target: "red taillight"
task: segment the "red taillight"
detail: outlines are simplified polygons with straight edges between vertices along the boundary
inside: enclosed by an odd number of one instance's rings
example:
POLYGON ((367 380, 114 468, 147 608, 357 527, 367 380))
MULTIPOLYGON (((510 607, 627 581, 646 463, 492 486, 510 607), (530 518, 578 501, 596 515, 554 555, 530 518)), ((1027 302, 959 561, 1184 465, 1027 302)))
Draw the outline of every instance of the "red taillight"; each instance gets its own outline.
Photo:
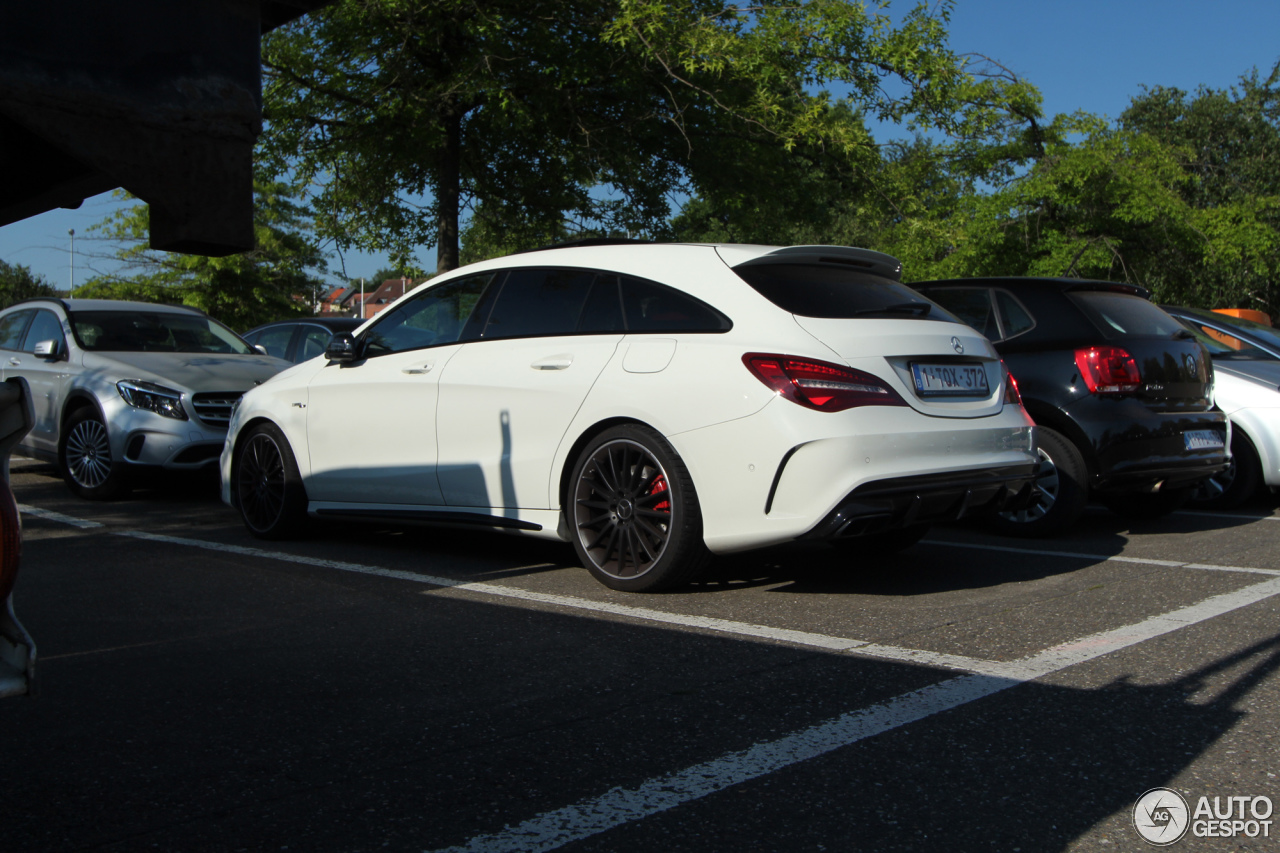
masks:
POLYGON ((1018 386, 1015 378, 1002 361, 1001 364, 1004 368, 1006 383, 1004 398, 1004 403, 1022 406, 1022 400, 1018 386))
POLYGON ((793 402, 819 411, 835 412, 866 405, 902 406, 907 404, 898 394, 873 375, 862 371, 818 360, 773 354, 749 353, 743 356, 743 361, 749 370, 766 385, 793 402))
POLYGON ((15 582, 19 564, 22 540, 20 519, 15 499, 7 483, 0 481, 0 602, 4 601, 11 591, 15 582))
POLYGON ((1141 382, 1141 377, 1137 364, 1131 355, 1121 347, 1101 346, 1076 350, 1075 355, 1075 362, 1090 393, 1097 394, 1120 394, 1131 393, 1137 390, 1141 382))

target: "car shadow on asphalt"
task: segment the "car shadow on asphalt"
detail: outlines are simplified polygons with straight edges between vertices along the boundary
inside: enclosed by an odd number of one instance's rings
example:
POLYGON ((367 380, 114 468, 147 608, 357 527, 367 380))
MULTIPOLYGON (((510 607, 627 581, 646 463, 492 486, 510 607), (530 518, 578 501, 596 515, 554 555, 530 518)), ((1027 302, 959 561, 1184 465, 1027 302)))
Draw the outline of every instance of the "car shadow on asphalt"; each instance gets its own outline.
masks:
MULTIPOLYGON (((1168 844, 1185 832, 1183 843, 1194 843, 1195 813, 1200 797, 1278 797, 1267 748, 1270 730, 1241 729, 1252 692, 1280 670, 1280 638, 1271 637, 1168 681, 1152 684, 1123 674, 1099 686, 1081 689, 1034 681, 977 703, 952 725, 919 728, 899 736, 882 736, 864 744, 858 761, 866 766, 895 768, 842 802, 857 850, 1024 850, 1139 849, 1144 843, 1133 823, 1140 820, 1159 844, 1168 844), (1135 811, 1135 804, 1144 793, 1160 786, 1178 790, 1187 805, 1165 826, 1135 811), (1216 744, 1235 729, 1230 749, 1216 744), (939 793, 922 802, 925 790, 939 793)), ((1259 837, 1217 841, 1225 849, 1253 849, 1252 843, 1273 844, 1277 825, 1270 824, 1271 842, 1259 837)), ((830 787, 811 786, 811 801, 830 803, 837 793, 830 787)), ((1250 834, 1262 835, 1256 822, 1250 834)))
POLYGON ((1123 518, 1100 505, 1091 505, 1079 523, 1061 536, 1037 538, 1005 537, 992 532, 979 520, 935 526, 924 541, 893 555, 859 557, 856 548, 842 550, 820 542, 794 543, 718 558, 696 583, 680 588, 681 592, 703 593, 754 587, 772 587, 771 592, 832 595, 916 596, 990 587, 1067 574, 1096 565, 1099 560, 1124 554, 1132 535, 1192 534, 1245 527, 1271 515, 1278 502, 1268 494, 1229 514, 1196 510, 1148 520, 1123 518))
MULTIPOLYGON (((17 706, 3 754, 18 777, 39 783, 13 786, 0 812, 13 853, 119 845, 121 849, 280 849, 424 849, 466 838, 742 748, 852 715, 858 708, 934 682, 978 676, 628 624, 450 600, 412 624, 350 621, 344 631, 303 642, 248 642, 230 655, 216 645, 118 659, 104 671, 72 662, 56 673, 44 705, 17 706), (102 687, 145 671, 142 687, 101 700, 102 687), (79 778, 107 775, 131 796, 118 799, 79 778), (468 645, 498 652, 454 662, 449 655, 468 645), (347 657, 332 654, 342 642, 361 651, 347 657), (172 680, 155 672, 173 666, 172 680)), ((1173 635, 1138 653, 1082 663, 1063 685, 1056 677, 1020 684, 746 780, 727 795, 684 803, 586 842, 589 849, 949 851, 1143 849, 1129 816, 1142 793, 1163 785, 1180 791, 1188 806, 1170 832, 1184 830, 1200 796, 1276 796, 1268 725, 1249 725, 1250 707, 1265 707, 1280 660, 1280 638, 1271 635, 1204 663, 1202 644, 1173 635)))

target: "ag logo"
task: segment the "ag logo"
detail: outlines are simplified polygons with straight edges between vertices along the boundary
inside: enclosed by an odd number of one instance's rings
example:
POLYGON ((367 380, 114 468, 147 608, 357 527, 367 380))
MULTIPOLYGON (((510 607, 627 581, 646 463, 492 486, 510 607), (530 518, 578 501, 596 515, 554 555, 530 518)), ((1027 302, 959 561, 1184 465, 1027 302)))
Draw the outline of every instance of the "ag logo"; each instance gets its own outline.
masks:
POLYGON ((1135 828, 1144 840, 1158 846, 1170 845, 1181 839, 1187 831, 1189 824, 1189 810, 1186 802, 1180 794, 1170 788, 1158 787, 1145 792, 1135 803, 1132 817, 1135 828))

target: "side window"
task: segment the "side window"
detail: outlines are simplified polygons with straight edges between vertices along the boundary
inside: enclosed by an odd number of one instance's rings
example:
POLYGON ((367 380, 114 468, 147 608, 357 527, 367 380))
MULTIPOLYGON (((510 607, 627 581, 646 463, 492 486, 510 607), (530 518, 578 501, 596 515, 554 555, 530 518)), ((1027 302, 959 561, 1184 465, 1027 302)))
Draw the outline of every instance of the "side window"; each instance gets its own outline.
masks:
POLYGON ((711 307, 681 292, 653 282, 624 276, 620 280, 627 332, 722 332, 731 328, 731 323, 711 307))
POLYGON ((601 273, 596 276, 579 321, 578 332, 585 334, 603 334, 625 331, 620 294, 619 275, 601 273))
POLYGON ((992 341, 999 341, 1001 337, 991 297, 991 292, 986 288, 961 288, 942 287, 928 289, 924 294, 931 300, 939 304, 961 320, 992 341))
POLYGON ((288 325, 264 330, 258 335, 256 340, 252 342, 264 348, 268 355, 283 359, 286 357, 287 349, 295 327, 288 325))
POLYGON ((65 354, 65 341, 61 321, 53 312, 46 310, 38 310, 24 338, 21 349, 25 352, 33 352, 37 343, 51 340, 56 342, 65 354))
POLYGON ((1011 293, 1001 290, 995 290, 995 296, 1003 324, 1006 339, 1011 338, 1031 329, 1035 325, 1035 321, 1020 302, 1011 293))
POLYGON ((17 350, 28 322, 34 312, 29 310, 23 310, 7 315, 0 320, 0 349, 17 350))
POLYGON ((303 330, 303 337, 298 346, 298 351, 295 355, 295 361, 299 363, 323 354, 333 334, 327 329, 322 327, 306 326, 303 330))
POLYGON ((492 272, 456 280, 427 289, 394 308, 379 315, 378 321, 362 337, 365 355, 370 357, 456 342, 477 304, 495 277, 492 272))
POLYGON ((573 334, 578 329, 580 317, 596 274, 590 271, 558 269, 522 269, 512 271, 505 279, 481 337, 493 339, 573 334))

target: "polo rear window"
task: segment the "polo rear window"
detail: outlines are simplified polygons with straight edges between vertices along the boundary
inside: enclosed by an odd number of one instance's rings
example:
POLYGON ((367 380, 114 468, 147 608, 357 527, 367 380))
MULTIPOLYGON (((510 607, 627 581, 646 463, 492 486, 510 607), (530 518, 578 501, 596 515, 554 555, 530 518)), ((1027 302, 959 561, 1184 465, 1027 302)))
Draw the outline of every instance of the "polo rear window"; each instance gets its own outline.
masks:
POLYGON ((1131 335, 1169 338, 1184 329, 1177 321, 1157 306, 1139 296, 1121 292, 1084 290, 1068 292, 1069 298, 1078 305, 1105 337, 1114 338, 1131 335))
POLYGON ((864 271, 836 265, 776 263, 751 263, 734 267, 734 272, 768 300, 783 310, 800 316, 818 318, 865 318, 925 319, 959 322, 953 315, 905 285, 864 271))

